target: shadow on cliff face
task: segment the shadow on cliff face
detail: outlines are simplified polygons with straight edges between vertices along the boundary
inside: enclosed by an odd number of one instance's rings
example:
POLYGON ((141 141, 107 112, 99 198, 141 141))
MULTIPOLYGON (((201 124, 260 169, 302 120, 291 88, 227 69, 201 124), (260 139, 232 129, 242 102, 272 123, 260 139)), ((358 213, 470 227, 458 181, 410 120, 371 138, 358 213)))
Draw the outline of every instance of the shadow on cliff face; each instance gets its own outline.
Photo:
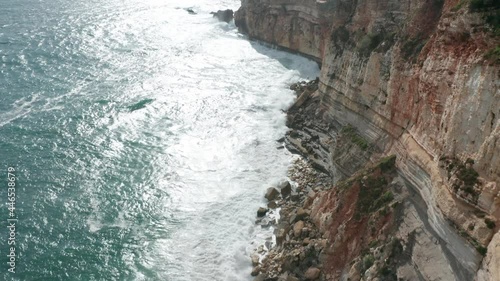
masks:
POLYGON ((308 77, 310 79, 314 79, 319 75, 321 64, 314 58, 303 55, 285 48, 275 46, 275 45, 257 41, 251 41, 250 43, 253 48, 259 53, 271 58, 275 59, 285 67, 285 68, 299 71, 300 75, 304 77, 308 77), (317 63, 317 67, 311 68, 304 68, 305 63, 304 65, 303 61, 313 61, 317 63))

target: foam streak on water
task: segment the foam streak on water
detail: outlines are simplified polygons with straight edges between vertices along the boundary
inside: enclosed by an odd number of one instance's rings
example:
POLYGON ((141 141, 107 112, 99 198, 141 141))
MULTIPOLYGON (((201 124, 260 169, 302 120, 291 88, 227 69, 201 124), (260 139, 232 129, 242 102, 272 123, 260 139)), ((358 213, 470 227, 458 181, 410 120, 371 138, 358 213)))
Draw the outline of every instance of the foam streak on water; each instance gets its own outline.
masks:
MULTIPOLYGON (((276 140, 286 132, 284 110, 295 98, 287 85, 300 79, 313 78, 318 74, 318 67, 311 61, 251 43, 230 24, 216 22, 209 13, 220 8, 238 8, 239 0, 158 1, 118 0, 103 1, 61 0, 54 1, 0 0, 0 148, 2 169, 14 164, 18 170, 19 262, 16 275, 17 280, 157 280, 180 281, 213 280, 249 280, 251 242, 271 234, 253 226, 256 208, 264 203, 262 196, 266 188, 284 177, 291 158, 285 151, 276 149, 276 140), (185 9, 190 6, 199 14, 190 16, 185 9)), ((6 198, 6 190, 2 187, 0 201, 6 198)), ((0 236, 7 237, 6 228, 1 228, 0 236)), ((4 280, 13 280, 2 272, 0 276, 4 280)), ((6 217, 6 210, 1 210, 2 219, 6 217)), ((1 248, 7 246, 2 239, 1 248)))

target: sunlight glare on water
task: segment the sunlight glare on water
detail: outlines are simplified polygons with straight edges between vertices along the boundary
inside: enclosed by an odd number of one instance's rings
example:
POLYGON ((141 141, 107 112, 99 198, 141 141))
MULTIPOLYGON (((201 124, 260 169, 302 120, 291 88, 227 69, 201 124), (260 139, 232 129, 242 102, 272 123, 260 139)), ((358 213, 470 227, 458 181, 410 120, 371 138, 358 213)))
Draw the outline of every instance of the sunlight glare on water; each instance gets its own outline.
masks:
MULTIPOLYGON (((256 209, 264 203, 263 195, 266 188, 284 178, 292 156, 284 150, 278 150, 276 141, 286 132, 284 110, 293 102, 294 96, 288 85, 300 79, 314 79, 319 73, 318 65, 306 59, 264 47, 239 33, 233 23, 217 22, 209 12, 227 8, 237 9, 240 1, 144 1, 67 1, 0 0, 4 4, 0 10, 0 91, 4 100, 0 107, 0 146, 4 166, 13 165, 19 170, 18 213, 21 224, 18 237, 21 259, 16 277, 21 280, 143 280, 193 281, 200 280, 251 280, 250 253, 262 239, 271 236, 271 231, 254 226, 256 209), (197 11, 196 16, 186 13, 188 6, 197 11)), ((6 238, 6 230, 2 228, 1 235, 6 238)))

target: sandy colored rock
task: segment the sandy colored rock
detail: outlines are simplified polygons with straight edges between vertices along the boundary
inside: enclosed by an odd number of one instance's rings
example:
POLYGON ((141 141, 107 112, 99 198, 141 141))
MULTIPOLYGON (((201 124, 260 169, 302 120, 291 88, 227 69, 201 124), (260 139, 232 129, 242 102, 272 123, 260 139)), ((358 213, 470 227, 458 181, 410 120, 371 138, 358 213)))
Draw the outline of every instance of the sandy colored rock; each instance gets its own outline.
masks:
POLYGON ((308 268, 304 275, 305 279, 308 280, 315 280, 319 279, 321 272, 321 270, 315 267, 312 267, 308 268))
POLYGON ((481 268, 478 272, 477 277, 477 281, 481 281, 500 280, 500 231, 494 235, 494 236, 489 245, 487 249, 487 254, 483 261, 481 268))
POLYGON ((294 237, 300 237, 302 232, 302 230, 304 227, 304 223, 303 221, 299 221, 294 224, 293 229, 294 237))

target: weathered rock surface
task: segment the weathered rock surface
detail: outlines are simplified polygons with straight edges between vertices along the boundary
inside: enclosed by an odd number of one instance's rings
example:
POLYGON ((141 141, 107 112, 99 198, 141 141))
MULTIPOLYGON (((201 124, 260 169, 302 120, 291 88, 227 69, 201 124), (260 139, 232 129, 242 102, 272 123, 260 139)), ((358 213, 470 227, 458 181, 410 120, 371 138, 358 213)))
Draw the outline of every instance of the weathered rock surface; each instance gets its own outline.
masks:
POLYGON ((261 217, 265 216, 268 210, 268 209, 261 207, 257 210, 257 217, 261 217))
MULTIPOLYGON (((499 240, 498 226, 492 228, 485 221, 485 215, 498 223, 500 216, 500 69, 498 60, 487 55, 500 44, 497 26, 487 20, 499 17, 500 2, 494 1, 479 10, 467 2, 452 0, 350 1, 332 0, 245 0, 235 16, 235 22, 241 31, 248 33, 251 38, 262 40, 313 57, 322 64, 321 75, 317 84, 318 90, 307 90, 296 86, 300 95, 289 111, 287 147, 307 157, 316 168, 337 179, 349 177, 366 164, 389 154, 397 155, 396 167, 405 186, 421 199, 420 203, 407 203, 401 211, 403 215, 415 209, 419 215, 418 224, 405 219, 415 232, 412 239, 405 238, 404 227, 399 224, 401 240, 410 245, 416 238, 419 242, 413 248, 409 265, 399 264, 395 268, 397 276, 417 276, 421 279, 472 280, 480 265, 479 253, 488 252, 476 277, 500 280, 499 271, 491 268, 500 258, 500 252, 489 242, 499 240), (440 245, 436 253, 426 246, 436 242, 440 245), (442 265, 452 269, 436 271, 442 265), (413 271, 416 265, 422 272, 413 271)), ((350 267, 337 268, 343 276, 352 270, 353 276, 360 272, 362 261, 350 267)), ((345 220, 324 215, 321 221, 339 221, 338 227, 351 225, 345 220)), ((320 193, 306 203, 315 206, 314 201, 331 193, 320 193)), ((349 253, 359 244, 350 244, 349 253)), ((322 212, 311 212, 313 218, 322 212)), ((339 272, 331 272, 329 276, 337 276, 339 272)))
POLYGON ((270 201, 274 200, 279 196, 279 192, 276 188, 272 187, 269 187, 267 191, 265 197, 268 201, 270 201))
POLYGON ((292 190, 291 184, 287 181, 280 185, 280 192, 283 198, 285 198, 289 196, 291 194, 292 190))
POLYGON ((305 272, 304 276, 306 280, 316 280, 320 277, 320 273, 321 273, 320 269, 319 269, 315 267, 311 267, 305 272))

